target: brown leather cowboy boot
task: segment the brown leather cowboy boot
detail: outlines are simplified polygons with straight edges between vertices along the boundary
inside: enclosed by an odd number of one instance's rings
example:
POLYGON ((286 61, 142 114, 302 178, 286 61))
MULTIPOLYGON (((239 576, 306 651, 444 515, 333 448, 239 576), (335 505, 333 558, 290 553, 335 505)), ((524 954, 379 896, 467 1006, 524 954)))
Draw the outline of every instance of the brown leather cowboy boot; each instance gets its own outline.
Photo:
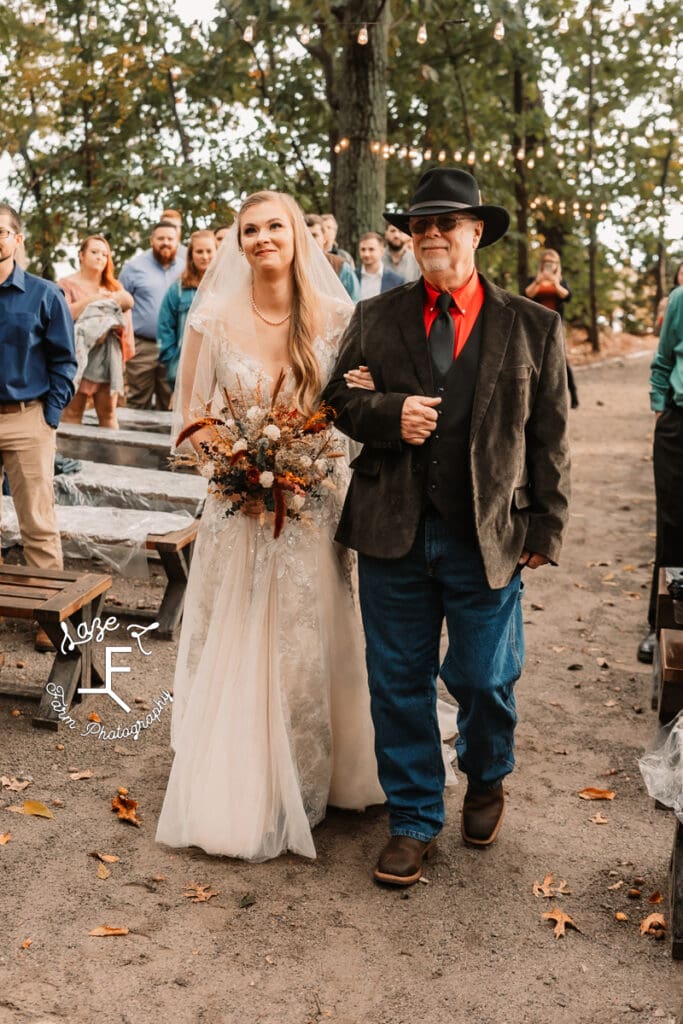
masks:
POLYGON ((502 782, 492 788, 485 788, 469 782, 462 809, 461 828, 463 840, 469 845, 482 847, 490 845, 497 837, 503 818, 505 800, 502 782))
POLYGON ((422 874, 422 866, 423 860, 428 859, 436 854, 436 840, 425 842, 406 836, 393 836, 381 852, 374 874, 375 879, 384 883, 403 886, 410 885, 418 881, 422 874))

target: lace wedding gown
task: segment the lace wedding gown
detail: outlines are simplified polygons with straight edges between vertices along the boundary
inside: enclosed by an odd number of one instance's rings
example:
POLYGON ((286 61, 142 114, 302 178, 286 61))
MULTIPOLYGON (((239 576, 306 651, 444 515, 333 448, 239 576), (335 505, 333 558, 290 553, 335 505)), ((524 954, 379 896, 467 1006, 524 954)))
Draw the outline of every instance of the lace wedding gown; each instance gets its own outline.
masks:
MULTIPOLYGON (((207 852, 258 861, 272 858, 287 850, 309 857, 316 857, 311 829, 323 819, 328 804, 359 810, 385 799, 377 778, 360 617, 333 538, 350 473, 344 459, 335 460, 334 490, 326 492, 325 501, 310 503, 310 522, 287 520, 279 538, 274 540, 272 526, 241 514, 225 517, 220 502, 209 496, 200 525, 187 590, 175 678, 171 740, 175 755, 157 831, 157 840, 174 847, 199 846, 207 852)), ((240 386, 268 403, 272 383, 258 362, 233 345, 227 337, 208 334, 217 386, 231 392, 240 386)), ((335 362, 339 340, 350 310, 341 304, 328 310, 327 327, 314 343, 323 381, 327 380, 335 362)))

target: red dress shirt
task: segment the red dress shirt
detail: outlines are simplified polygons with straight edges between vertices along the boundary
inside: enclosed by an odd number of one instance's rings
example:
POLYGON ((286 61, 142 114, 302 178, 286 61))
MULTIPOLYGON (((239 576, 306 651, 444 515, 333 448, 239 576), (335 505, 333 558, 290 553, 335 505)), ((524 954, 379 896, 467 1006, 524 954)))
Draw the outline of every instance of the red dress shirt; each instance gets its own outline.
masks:
MULTIPOLYGON (((451 294, 455 304, 449 309, 454 322, 455 331, 454 360, 459 356, 469 336, 483 305, 484 297, 484 290, 475 268, 465 284, 451 294)), ((439 313, 436 302, 440 292, 424 279, 425 292, 426 292, 423 310, 424 323, 427 336, 433 323, 439 313)))

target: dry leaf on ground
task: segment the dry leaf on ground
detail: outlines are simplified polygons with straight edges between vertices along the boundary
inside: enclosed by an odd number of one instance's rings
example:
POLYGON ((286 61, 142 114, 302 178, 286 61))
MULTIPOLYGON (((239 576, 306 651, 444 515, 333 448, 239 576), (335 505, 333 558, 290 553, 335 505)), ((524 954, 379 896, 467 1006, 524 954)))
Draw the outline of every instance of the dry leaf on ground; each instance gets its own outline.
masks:
POLYGON ((107 868, 105 864, 100 862, 97 868, 97 877, 101 880, 105 880, 109 878, 112 872, 107 868))
POLYGON ((615 919, 619 921, 624 922, 628 921, 628 916, 622 911, 617 911, 615 914, 615 919))
POLYGON ((565 937, 565 929, 567 926, 573 928, 578 931, 580 930, 571 917, 559 908, 555 908, 542 914, 542 919, 547 920, 554 921, 555 925, 553 932, 556 938, 565 937))
POLYGON ((102 721, 100 717, 97 713, 93 711, 88 715, 88 719, 93 722, 100 723, 102 721))
POLYGON ((50 818, 54 817, 51 811, 44 803, 37 801, 30 801, 26 800, 21 806, 11 806, 6 809, 31 816, 36 816, 50 818))
POLYGON ((582 799, 587 800, 613 800, 616 796, 616 791, 601 789, 593 787, 588 787, 578 792, 578 796, 582 799))
POLYGON ((77 771, 69 774, 70 779, 75 781, 92 778, 94 774, 93 770, 87 769, 89 770, 77 771))
POLYGON ((623 879, 622 879, 609 886, 608 885, 608 890, 612 890, 615 891, 623 887, 624 883, 625 884, 623 879))
POLYGON ((651 894, 648 898, 648 902, 651 904, 660 904, 664 898, 661 892, 658 890, 651 894))
POLYGON ((136 810, 139 802, 118 794, 112 800, 112 810, 117 812, 119 819, 134 825, 139 828, 141 823, 136 814, 136 810))
POLYGON ((592 822, 592 823, 600 825, 608 823, 608 819, 604 817, 599 813, 596 813, 596 815, 588 820, 592 822))
POLYGON ((204 886, 194 883, 186 886, 186 890, 183 894, 184 897, 189 898, 194 902, 207 902, 212 898, 220 894, 220 891, 210 891, 209 886, 204 886))
POLYGON ((31 945, 33 941, 31 938, 28 938, 21 943, 21 948, 24 949, 28 949, 31 945))
POLYGON ((663 938, 667 925, 662 914, 654 913, 647 916, 640 924, 640 933, 650 935, 656 938, 663 938))
POLYGON ((114 855, 106 854, 102 854, 97 851, 91 851, 90 856, 99 860, 105 863, 116 863, 120 861, 120 857, 114 855))
POLYGON ((129 929, 125 927, 114 927, 103 925, 95 928, 88 933, 91 936, 99 937, 116 936, 121 936, 129 934, 129 929))
POLYGON ((12 777, 2 776, 0 779, 0 783, 3 789, 4 788, 14 792, 20 792, 26 789, 30 785, 32 780, 28 779, 19 779, 12 777))
POLYGON ((539 884, 538 882, 534 881, 532 890, 534 896, 551 897, 553 894, 552 883, 554 879, 554 874, 552 873, 544 876, 543 882, 539 884))
POLYGON ((0 835, 0 845, 6 845, 10 841, 11 837, 11 832, 7 832, 7 833, 0 835))

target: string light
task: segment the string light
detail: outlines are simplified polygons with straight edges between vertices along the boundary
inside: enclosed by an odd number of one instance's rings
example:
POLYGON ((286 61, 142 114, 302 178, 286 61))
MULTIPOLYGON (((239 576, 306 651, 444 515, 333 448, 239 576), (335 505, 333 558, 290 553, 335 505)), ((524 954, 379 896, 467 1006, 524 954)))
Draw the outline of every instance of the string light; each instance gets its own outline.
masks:
POLYGON ((525 151, 523 146, 520 146, 516 152, 515 159, 519 161, 523 161, 525 157, 525 151))
POLYGON ((446 151, 442 149, 443 150, 440 150, 438 154, 437 159, 439 162, 445 162, 447 155, 446 151))
POLYGON ((504 38, 505 34, 505 28, 502 20, 499 20, 494 27, 493 36, 494 40, 500 41, 504 38))
POLYGON ((254 26, 255 16, 248 16, 248 22, 246 26, 242 37, 244 42, 248 43, 252 43, 254 39, 255 30, 254 26))
POLYGON ((368 45, 369 38, 367 24, 363 23, 358 33, 357 38, 357 43, 362 46, 368 45))
POLYGON ((190 32, 190 38, 193 40, 197 40, 200 35, 200 31, 198 23, 193 23, 190 32))
POLYGON ((88 31, 94 32, 97 28, 97 18, 95 15, 91 15, 88 19, 87 26, 88 31))
POLYGON ((456 150, 453 155, 454 160, 457 164, 458 163, 462 162, 463 156, 462 152, 460 150, 456 150))
POLYGON ((310 42, 311 35, 310 30, 308 26, 304 26, 299 37, 300 41, 302 45, 307 46, 310 42))
POLYGON ((428 38, 426 24, 422 23, 419 28, 417 33, 416 40, 418 44, 423 45, 427 42, 428 38))
POLYGON ((474 165, 476 158, 475 152, 473 150, 469 151, 467 157, 467 162, 469 166, 474 165))
POLYGON ((563 13, 559 21, 558 26, 558 32, 561 34, 566 34, 570 29, 569 22, 565 14, 563 13))
POLYGON ((147 21, 144 19, 139 22, 138 31, 139 36, 143 37, 147 35, 148 27, 147 21))
POLYGON ((635 25, 635 16, 629 4, 625 13, 623 21, 625 27, 630 28, 635 25))
POLYGON ((544 149, 543 145, 539 145, 536 150, 536 156, 540 159, 544 157, 544 149))

